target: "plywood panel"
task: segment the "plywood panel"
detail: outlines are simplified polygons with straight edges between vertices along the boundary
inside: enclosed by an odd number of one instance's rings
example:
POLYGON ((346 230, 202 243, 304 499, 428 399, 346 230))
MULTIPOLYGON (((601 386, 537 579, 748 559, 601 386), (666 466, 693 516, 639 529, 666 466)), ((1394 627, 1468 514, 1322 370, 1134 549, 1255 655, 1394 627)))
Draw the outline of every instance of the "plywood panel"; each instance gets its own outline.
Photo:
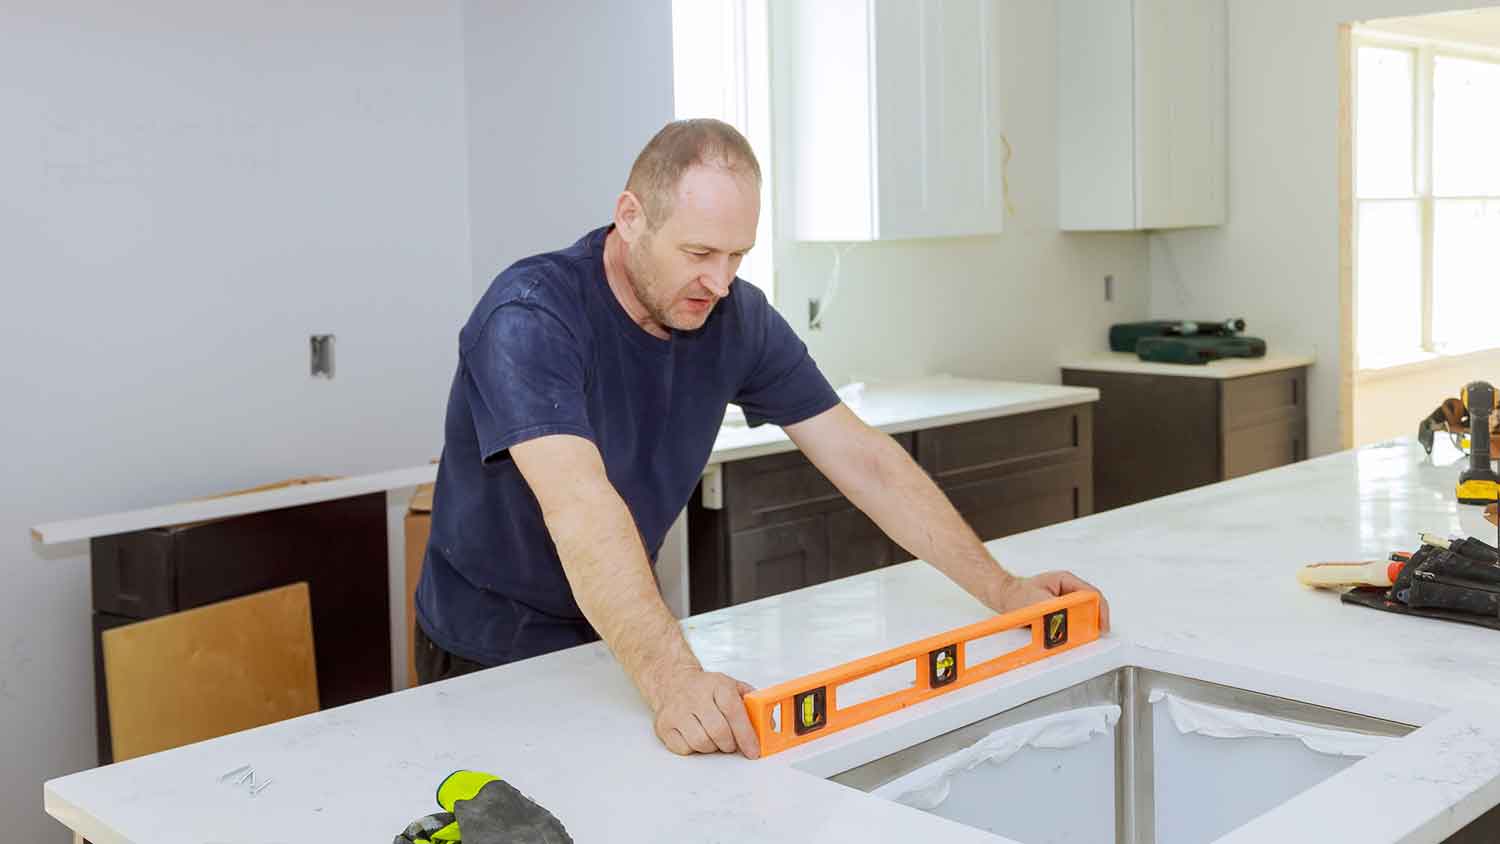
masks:
POLYGON ((319 709, 308 584, 299 583, 105 631, 101 637, 115 761, 120 761, 313 712, 319 709))
POLYGON ((414 496, 404 522, 405 544, 405 590, 407 638, 407 662, 408 684, 411 688, 419 685, 415 668, 414 655, 415 638, 412 632, 416 619, 414 595, 420 580, 426 547, 430 536, 432 500, 433 491, 431 485, 422 485, 414 496))

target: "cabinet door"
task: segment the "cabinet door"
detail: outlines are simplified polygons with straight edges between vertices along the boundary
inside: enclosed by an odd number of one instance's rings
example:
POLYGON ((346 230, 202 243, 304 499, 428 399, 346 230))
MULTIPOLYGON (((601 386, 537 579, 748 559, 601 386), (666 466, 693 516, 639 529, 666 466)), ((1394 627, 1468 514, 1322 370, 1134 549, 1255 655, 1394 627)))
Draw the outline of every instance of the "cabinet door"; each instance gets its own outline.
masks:
POLYGON ((1224 0, 1135 0, 1136 124, 1137 228, 1147 229, 1224 224, 1227 217, 1226 181, 1226 10, 1224 0))
POLYGON ((733 534, 730 540, 730 604, 737 604, 827 581, 829 571, 827 527, 824 516, 817 516, 733 534))
POLYGON ((1082 462, 1057 466, 1026 473, 946 486, 945 490, 955 507, 984 542, 1073 519, 1089 512, 1090 466, 1082 462))
POLYGON ((997 20, 995 0, 874 0, 874 20, 877 157, 877 237, 884 239, 1000 233, 1003 224, 1002 155, 996 48, 997 20))
POLYGON ((1102 398, 1096 406, 1094 469, 1096 507, 1100 512, 1220 481, 1219 410, 1219 384, 1214 379, 1077 370, 1063 370, 1063 384, 1098 388, 1102 398))
POLYGON ((1118 230, 1220 225, 1227 219, 1226 101, 1227 8, 1224 0, 1056 0, 1058 75, 1059 223, 1063 230, 1118 230))
MULTIPOLYGON (((887 566, 897 561, 899 549, 864 513, 854 508, 828 514, 828 529, 829 579, 837 579, 887 566)), ((904 552, 900 552, 901 559, 910 559, 904 552)))
POLYGON ((1057 39, 1059 227, 1064 230, 1122 230, 1135 228, 1134 46, 1131 0, 1055 0, 1057 39))

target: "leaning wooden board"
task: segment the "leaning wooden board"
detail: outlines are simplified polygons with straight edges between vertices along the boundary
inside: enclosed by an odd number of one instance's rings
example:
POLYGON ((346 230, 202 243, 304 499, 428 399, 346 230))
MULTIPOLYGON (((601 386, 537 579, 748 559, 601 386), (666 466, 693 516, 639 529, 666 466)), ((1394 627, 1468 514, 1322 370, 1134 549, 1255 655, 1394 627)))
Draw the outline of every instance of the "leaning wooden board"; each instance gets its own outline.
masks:
POLYGON ((115 762, 128 759, 315 712, 319 709, 308 584, 298 583, 108 630, 101 634, 115 762))

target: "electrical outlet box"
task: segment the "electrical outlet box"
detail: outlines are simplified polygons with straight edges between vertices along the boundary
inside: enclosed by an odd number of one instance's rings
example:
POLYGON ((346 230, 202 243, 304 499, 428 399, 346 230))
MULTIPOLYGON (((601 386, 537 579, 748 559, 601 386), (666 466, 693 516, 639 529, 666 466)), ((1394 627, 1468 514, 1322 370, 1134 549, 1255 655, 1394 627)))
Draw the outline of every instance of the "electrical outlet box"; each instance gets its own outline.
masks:
POLYGON ((334 355, 334 348, 335 336, 331 334, 320 334, 310 336, 310 374, 314 377, 333 378, 335 362, 334 355))

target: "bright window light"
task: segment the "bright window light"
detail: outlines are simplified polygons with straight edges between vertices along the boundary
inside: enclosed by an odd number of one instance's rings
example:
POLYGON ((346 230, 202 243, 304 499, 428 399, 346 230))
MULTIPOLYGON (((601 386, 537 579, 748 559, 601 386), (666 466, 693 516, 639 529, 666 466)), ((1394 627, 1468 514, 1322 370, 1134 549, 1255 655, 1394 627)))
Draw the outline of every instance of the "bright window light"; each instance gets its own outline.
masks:
POLYGON ((676 118, 712 117, 730 124, 744 134, 755 152, 762 171, 761 209, 755 246, 741 264, 739 276, 757 286, 774 302, 772 174, 768 21, 767 0, 673 0, 674 111, 676 118))

